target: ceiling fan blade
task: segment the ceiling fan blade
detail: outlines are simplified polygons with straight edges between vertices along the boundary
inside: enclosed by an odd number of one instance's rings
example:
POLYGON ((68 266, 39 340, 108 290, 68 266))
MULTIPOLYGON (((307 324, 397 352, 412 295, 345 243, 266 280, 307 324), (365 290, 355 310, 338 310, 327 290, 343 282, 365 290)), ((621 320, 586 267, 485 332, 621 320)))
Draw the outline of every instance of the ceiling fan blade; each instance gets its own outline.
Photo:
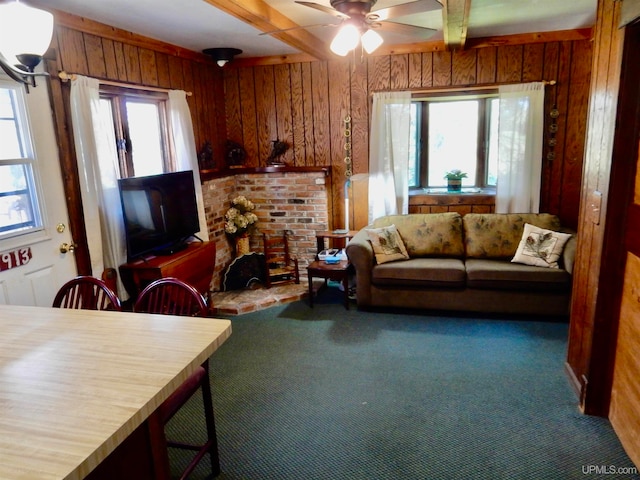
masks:
POLYGON ((313 24, 311 25, 291 27, 286 29, 282 29, 265 32, 259 33, 259 35, 269 35, 299 29, 303 29, 319 27, 336 27, 340 25, 341 24, 313 24))
POLYGON ((296 0, 295 3, 319 10, 325 13, 335 16, 339 18, 350 18, 345 15, 330 7, 319 4, 312 2, 302 1, 296 0))
POLYGON ((442 4, 436 0, 418 0, 416 1, 402 4, 374 11, 369 14, 368 17, 374 19, 373 16, 378 16, 377 21, 383 21, 392 18, 400 17, 442 9, 442 4))
POLYGON ((381 30, 392 33, 396 33, 404 35, 421 35, 425 38, 434 34, 438 31, 437 30, 429 28, 393 22, 387 21, 378 23, 380 24, 376 27, 381 30))

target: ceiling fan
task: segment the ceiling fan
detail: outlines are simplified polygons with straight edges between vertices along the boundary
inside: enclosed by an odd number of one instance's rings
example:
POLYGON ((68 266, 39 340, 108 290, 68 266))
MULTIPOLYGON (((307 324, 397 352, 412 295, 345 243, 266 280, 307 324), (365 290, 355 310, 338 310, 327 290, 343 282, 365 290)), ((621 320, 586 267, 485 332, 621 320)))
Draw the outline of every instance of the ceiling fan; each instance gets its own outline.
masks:
POLYGON ((437 32, 434 29, 391 21, 389 19, 441 9, 443 4, 436 0, 420 0, 371 11, 377 0, 330 0, 331 7, 309 1, 296 0, 295 3, 318 10, 338 18, 340 23, 320 24, 295 27, 289 29, 265 32, 266 35, 299 28, 309 28, 321 26, 330 27, 341 27, 331 44, 331 49, 334 53, 344 56, 361 42, 364 49, 370 53, 382 44, 383 39, 375 30, 408 35, 420 34, 424 37, 437 32))

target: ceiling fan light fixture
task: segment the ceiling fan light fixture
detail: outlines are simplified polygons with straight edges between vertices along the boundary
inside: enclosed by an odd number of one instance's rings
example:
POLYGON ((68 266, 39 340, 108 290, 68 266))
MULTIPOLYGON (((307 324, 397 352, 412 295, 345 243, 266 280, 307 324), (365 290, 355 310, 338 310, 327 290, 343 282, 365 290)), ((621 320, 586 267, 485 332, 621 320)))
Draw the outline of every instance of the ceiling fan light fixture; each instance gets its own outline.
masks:
POLYGON ((352 24, 349 23, 342 26, 334 38, 330 46, 331 51, 340 56, 346 56, 348 52, 356 48, 360 40, 360 32, 358 28, 352 24))
POLYGON ((221 48, 210 48, 203 50, 204 54, 212 57, 216 62, 218 66, 222 67, 232 60, 237 55, 241 54, 242 50, 235 48, 219 47, 221 48))
POLYGON ((362 35, 361 39, 362 45, 366 52, 370 54, 376 50, 376 49, 382 45, 383 39, 378 33, 371 29, 369 29, 362 35))

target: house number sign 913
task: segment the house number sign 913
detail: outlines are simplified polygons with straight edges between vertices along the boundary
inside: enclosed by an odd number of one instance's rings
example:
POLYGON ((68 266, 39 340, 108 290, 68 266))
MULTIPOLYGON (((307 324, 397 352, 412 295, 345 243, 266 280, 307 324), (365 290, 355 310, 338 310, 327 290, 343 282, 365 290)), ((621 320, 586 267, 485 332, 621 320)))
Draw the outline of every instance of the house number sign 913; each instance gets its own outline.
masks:
POLYGON ((0 271, 4 271, 27 264, 32 258, 32 253, 30 247, 25 247, 6 252, 0 253, 0 271))

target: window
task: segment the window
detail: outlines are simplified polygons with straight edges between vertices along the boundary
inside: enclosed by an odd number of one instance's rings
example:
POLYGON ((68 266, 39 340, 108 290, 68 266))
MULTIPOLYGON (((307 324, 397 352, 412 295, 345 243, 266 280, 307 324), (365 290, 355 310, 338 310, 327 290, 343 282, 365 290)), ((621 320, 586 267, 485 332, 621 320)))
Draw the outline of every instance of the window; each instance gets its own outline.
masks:
POLYGON ((446 186, 445 173, 453 169, 459 169, 467 173, 467 178, 463 179, 463 187, 476 187, 480 188, 495 186, 497 177, 498 99, 496 95, 468 95, 451 97, 435 97, 413 101, 411 107, 411 135, 409 171, 409 186, 415 188, 437 188, 446 186))
POLYGON ((0 81, 0 239, 32 232, 43 227, 35 180, 36 161, 25 104, 24 89, 14 82, 0 81))
POLYGON ((174 170, 168 131, 167 104, 167 95, 162 93, 147 93, 133 94, 111 89, 102 91, 100 95, 101 114, 106 124, 113 124, 118 154, 120 177, 144 176, 158 174, 174 170))

